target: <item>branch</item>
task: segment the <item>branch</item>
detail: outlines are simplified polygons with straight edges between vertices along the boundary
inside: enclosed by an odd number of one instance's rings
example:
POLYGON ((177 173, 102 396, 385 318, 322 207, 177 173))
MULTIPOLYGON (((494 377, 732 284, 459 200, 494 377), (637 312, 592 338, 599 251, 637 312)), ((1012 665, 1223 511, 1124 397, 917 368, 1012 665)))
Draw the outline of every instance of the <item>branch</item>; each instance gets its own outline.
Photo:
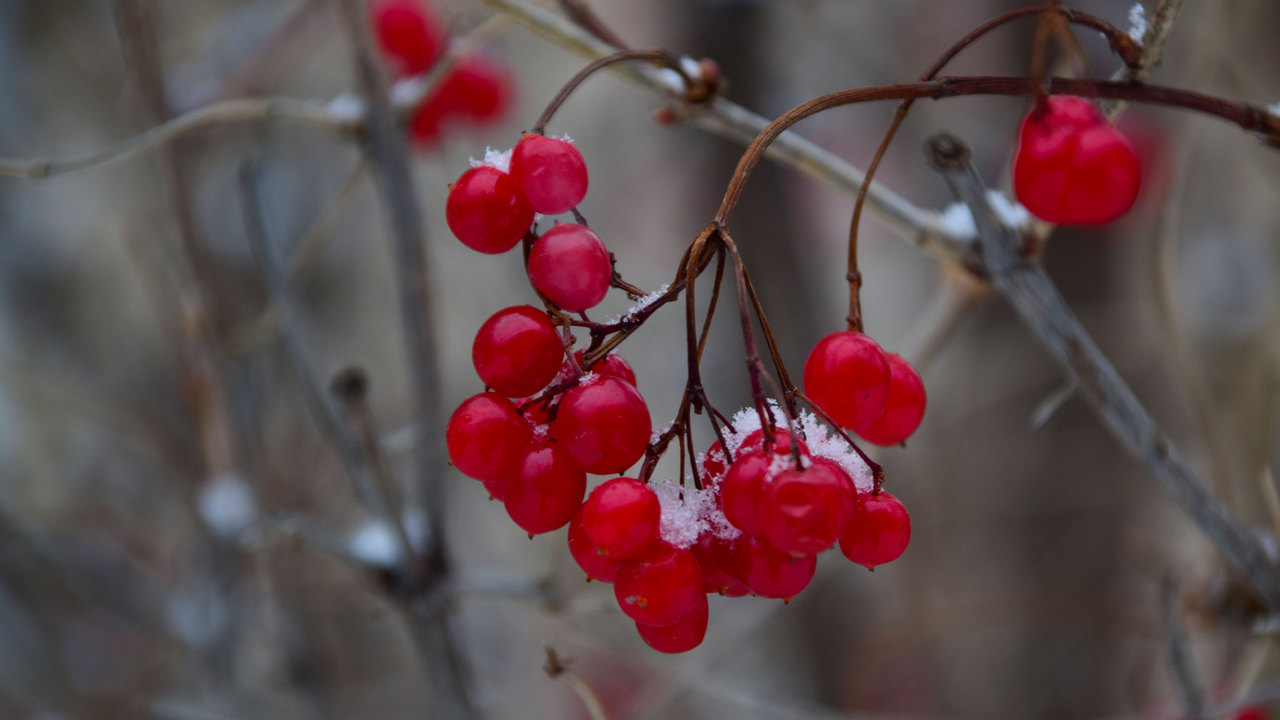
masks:
MULTIPOLYGON (((879 184, 869 186, 867 203, 902 239, 938 257, 949 259, 964 258, 970 246, 970 238, 955 234, 941 223, 938 214, 921 208, 879 184)), ((811 142, 793 133, 785 133, 770 146, 767 156, 771 159, 799 170, 853 197, 863 185, 863 172, 811 142)), ((555 44, 590 59, 598 59, 614 53, 616 49, 559 15, 521 0, 485 0, 494 8, 509 15, 527 28, 555 44)), ((706 131, 747 145, 769 124, 769 120, 721 97, 689 108, 689 123, 706 131)), ((685 88, 673 83, 670 75, 655 68, 632 64, 613 66, 613 70, 627 80, 677 104, 683 99, 685 88)))
POLYGON ((228 100, 190 111, 153 127, 138 135, 101 150, 80 156, 60 159, 37 158, 33 159, 0 158, 0 175, 27 178, 41 178, 108 164, 126 159, 143 151, 166 144, 194 131, 216 125, 239 122, 281 120, 296 122, 352 133, 360 124, 360 114, 345 111, 333 103, 282 97, 228 100))
POLYGON ((1002 224, 987 199, 986 189, 970 163, 967 147, 957 138, 945 135, 936 137, 927 145, 933 162, 959 200, 968 204, 975 218, 985 267, 994 287, 1003 294, 1045 350, 1050 353, 1064 375, 1072 381, 1115 438, 1152 473, 1177 506, 1194 522, 1269 608, 1280 609, 1280 580, 1258 542, 1204 484, 1174 443, 1163 432, 1082 327, 1042 268, 1022 258, 1016 231, 1002 224))
MULTIPOLYGON (((445 495, 444 490, 447 462, 443 452, 441 378, 431 310, 431 294, 423 245, 425 235, 404 129, 399 123, 375 50, 364 1, 342 0, 338 6, 353 49, 357 77, 367 108, 363 150, 372 169, 385 206, 393 243, 412 403, 414 441, 414 482, 424 504, 431 540, 426 550, 430 573, 437 579, 447 577, 448 567, 444 544, 445 495)), ((426 670, 440 716, 463 719, 477 717, 469 695, 461 658, 445 615, 434 606, 432 592, 412 596, 406 614, 412 636, 427 665, 426 670)))

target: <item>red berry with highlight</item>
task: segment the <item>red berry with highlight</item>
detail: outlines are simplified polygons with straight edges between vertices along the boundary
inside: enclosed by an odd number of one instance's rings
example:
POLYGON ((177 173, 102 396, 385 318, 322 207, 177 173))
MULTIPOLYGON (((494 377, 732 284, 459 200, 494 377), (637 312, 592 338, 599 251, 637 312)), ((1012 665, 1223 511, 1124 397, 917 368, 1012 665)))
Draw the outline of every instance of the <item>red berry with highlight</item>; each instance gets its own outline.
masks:
POLYGON ((790 599, 807 587, 814 575, 816 568, 816 555, 796 557, 774 547, 761 538, 750 538, 746 543, 743 555, 744 570, 742 574, 743 579, 754 594, 767 598, 790 599))
MULTIPOLYGON (((507 478, 513 474, 525 448, 532 439, 531 428, 508 399, 492 392, 485 392, 464 400, 449 418, 446 431, 446 443, 451 462, 464 474, 500 488, 507 478)), ((490 489, 496 498, 502 499, 502 493, 490 489)))
POLYGON ((888 397, 890 373, 888 361, 881 347, 867 335, 852 331, 842 331, 828 334, 811 351, 804 367, 804 388, 807 395, 842 428, 856 428, 875 420, 882 412, 888 397))
POLYGON ((890 446, 902 443, 915 432, 923 417, 926 405, 926 396, 923 383, 913 367, 897 354, 887 354, 890 367, 890 386, 885 408, 877 419, 866 425, 855 429, 856 434, 875 445, 890 446))
POLYGON ((1013 171, 1014 190, 1019 201, 1036 217, 1055 224, 1099 225, 1109 222, 1121 216, 1134 205, 1141 185, 1141 165, 1133 145, 1112 126, 1089 100, 1066 96, 1054 96, 1030 111, 1021 124, 1013 171))
POLYGON ((664 653, 673 654, 686 652, 699 646, 705 637, 709 619, 709 606, 705 595, 702 595, 692 611, 683 619, 671 625, 661 626, 648 625, 636 622, 637 631, 644 642, 652 648, 664 653))
POLYGON ((533 221, 534 211, 510 175, 492 167, 479 165, 463 173, 450 189, 446 203, 446 220, 451 230, 462 243, 476 251, 488 254, 498 254, 511 249, 522 239, 533 221))
POLYGON ((446 34, 444 26, 432 10, 425 3, 408 0, 384 0, 371 5, 371 24, 380 49, 393 63, 397 75, 417 75, 427 70, 435 63, 442 51, 446 34))
POLYGON ((900 557, 909 544, 911 529, 910 517, 906 509, 896 497, 884 491, 876 493, 859 493, 855 499, 854 516, 841 535, 839 541, 842 552, 851 561, 870 568, 890 562, 900 557))
POLYGON ((567 534, 568 545, 571 555, 590 580, 612 583, 616 577, 618 566, 622 559, 615 556, 602 554, 586 535, 582 525, 582 514, 580 510, 569 523, 567 534))
POLYGON ((783 470, 765 489, 761 517, 765 537, 775 548, 795 555, 814 555, 832 547, 853 514, 855 487, 846 473, 833 463, 815 463, 808 468, 783 470))
POLYGON ((546 386, 558 374, 563 357, 563 344, 545 313, 530 306, 513 306, 495 313, 480 328, 473 343, 472 358, 478 375, 487 386, 508 397, 522 397, 531 395, 546 386))
POLYGON ((761 514, 764 494, 769 472, 775 460, 773 456, 758 452, 749 452, 738 456, 730 466, 720 485, 722 509, 729 522, 743 532, 752 535, 763 535, 764 528, 761 514))
POLYGON ((545 214, 557 214, 566 212, 581 202, 587 192, 588 182, 587 168, 581 154, 573 143, 567 140, 526 133, 513 150, 510 171, 536 211, 545 214))
POLYGON ((582 311, 594 307, 605 297, 612 281, 612 264, 607 250, 598 236, 587 227, 574 223, 558 223, 538 238, 531 250, 528 262, 528 274, 533 285, 559 307, 567 311, 582 311))
MULTIPOLYGON (((773 428, 770 448, 775 455, 787 455, 791 453, 793 441, 799 443, 801 456, 808 456, 808 448, 804 441, 784 428, 773 428)), ((763 429, 757 429, 746 436, 740 445, 739 453, 750 451, 764 451, 766 441, 763 429)))
POLYGON ((701 570, 696 559, 689 550, 674 547, 663 541, 652 543, 637 559, 623 561, 619 566, 614 583, 615 596, 623 612, 636 621, 647 625, 664 626, 676 623, 687 617, 705 597, 701 570))
POLYGON ((578 464, 554 442, 534 442, 527 449, 507 487, 504 502, 509 515, 516 524, 532 535, 551 531, 568 524, 581 507, 586 488, 586 474, 578 464))
POLYGON ((642 457, 649 442, 652 428, 648 409, 643 398, 633 386, 618 378, 594 376, 592 380, 568 390, 560 404, 552 429, 555 436, 572 456, 589 472, 603 474, 623 472, 642 457))
MULTIPOLYGON (((635 372, 627 361, 615 352, 610 352, 590 367, 583 366, 585 371, 605 376, 610 376, 623 380, 634 387, 637 385, 635 372)), ((585 351, 579 350, 573 355, 581 367, 585 351)))
POLYGON ((607 481, 591 491, 583 505, 582 514, 583 528, 587 536, 602 554, 619 558, 629 558, 637 556, 658 539, 661 509, 657 496, 650 487, 632 478, 621 477, 607 481))

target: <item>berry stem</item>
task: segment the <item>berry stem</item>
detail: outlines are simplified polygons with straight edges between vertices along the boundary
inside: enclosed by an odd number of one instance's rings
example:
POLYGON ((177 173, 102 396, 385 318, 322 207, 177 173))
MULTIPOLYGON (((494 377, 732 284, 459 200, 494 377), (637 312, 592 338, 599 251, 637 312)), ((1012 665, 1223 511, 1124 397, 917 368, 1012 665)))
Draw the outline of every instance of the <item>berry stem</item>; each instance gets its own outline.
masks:
POLYGON ((1217 117, 1247 130, 1259 132, 1273 146, 1280 147, 1280 118, 1259 107, 1181 89, 1135 83, 1058 77, 1047 77, 1038 83, 1031 78, 999 76, 957 76, 936 78, 932 81, 857 88, 827 94, 798 105, 777 118, 758 134, 741 157, 713 223, 728 229, 748 178, 770 145, 779 135, 805 118, 835 107, 871 101, 900 100, 915 98, 941 99, 951 97, 975 95, 1033 95, 1043 88, 1047 93, 1126 100, 1186 109, 1217 117))
POLYGON ((530 132, 539 135, 544 134, 546 126, 560 107, 568 98, 585 80, 598 71, 614 64, 636 60, 651 61, 680 75, 687 88, 692 88, 695 84, 682 67, 679 56, 662 49, 624 50, 598 59, 588 64, 566 82, 549 103, 537 120, 530 132))
MULTIPOLYGON (((1034 15, 1057 13, 1068 22, 1084 25, 1100 31, 1107 37, 1112 48, 1129 67, 1136 67, 1140 60, 1140 49, 1134 41, 1105 20, 1089 14, 1064 8, 1054 2, 1050 7, 1031 7, 1012 10, 987 21, 975 28, 943 52, 919 78, 923 82, 932 80, 962 51, 991 31, 1015 20, 1034 15)), ((888 148, 914 103, 915 98, 907 98, 898 106, 893 120, 865 173, 864 179, 857 193, 850 225, 847 255, 847 280, 849 284, 849 314, 846 319, 848 330, 863 332, 863 321, 860 300, 862 277, 858 267, 857 248, 861 216, 872 180, 888 148)))
POLYGON ((879 492, 884 479, 883 467, 870 458, 857 444, 846 431, 839 426, 825 411, 798 389, 793 387, 788 391, 802 401, 848 443, 855 452, 868 466, 872 472, 875 485, 875 492, 879 492))

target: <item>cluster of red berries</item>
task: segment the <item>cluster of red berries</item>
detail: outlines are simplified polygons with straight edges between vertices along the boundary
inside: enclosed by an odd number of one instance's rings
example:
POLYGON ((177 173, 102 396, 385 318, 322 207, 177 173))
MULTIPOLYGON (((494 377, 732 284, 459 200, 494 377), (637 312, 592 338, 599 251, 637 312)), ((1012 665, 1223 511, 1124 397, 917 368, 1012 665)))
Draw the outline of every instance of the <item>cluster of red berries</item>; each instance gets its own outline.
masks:
MULTIPOLYGON (((600 239, 582 223, 559 222, 536 238, 531 228, 537 213, 558 214, 574 209, 587 193, 586 163, 571 140, 526 133, 510 152, 489 151, 451 186, 446 207, 447 224, 462 243, 482 253, 498 254, 530 239, 526 267, 531 283, 552 309, 549 313, 526 305, 502 309, 477 331, 471 359, 487 390, 464 401, 450 418, 445 438, 453 464, 503 502, 512 521, 532 535, 568 526, 569 551, 590 579, 613 583, 618 604, 647 644, 663 652, 685 652, 702 643, 708 623, 707 593, 789 599, 805 588, 814 574, 817 554, 838 544, 849 559, 869 567, 896 559, 906 547, 911 529, 906 511, 894 497, 876 487, 865 461, 842 439, 830 437, 825 426, 807 412, 793 426, 781 421, 766 433, 756 411, 741 411, 700 462, 693 482, 651 485, 622 475, 643 456, 651 441, 651 417, 627 362, 613 353, 584 368, 582 352, 566 356, 571 338, 556 329, 560 311, 588 310, 600 302, 613 282, 612 259, 600 239), (586 496, 587 474, 614 475, 586 496)), ((873 442, 897 444, 914 430, 924 410, 923 388, 912 368, 859 333, 836 334, 819 344, 829 363, 813 363, 815 375, 805 380, 819 405, 844 425, 849 397, 858 397, 855 429, 873 442)))
POLYGON ((1017 199, 1037 218, 1060 225, 1096 225, 1108 223, 1126 213, 1135 203, 1141 184, 1141 168, 1137 153, 1127 138, 1114 128, 1090 101, 1072 96, 1052 96, 1038 104, 1022 121, 1013 169, 1013 183, 1017 199))
POLYGON ((924 415, 926 399, 923 383, 914 368, 898 354, 885 353, 875 340, 859 331, 841 331, 827 335, 810 352, 804 368, 804 388, 810 399, 827 414, 836 425, 852 431, 867 441, 880 446, 900 445, 916 430, 924 415))
MULTIPOLYGON (((472 54, 458 59, 416 108, 409 121, 410 136, 421 145, 434 145, 450 125, 484 126, 501 119, 513 104, 514 84, 505 66, 483 55, 472 54)), ((448 30, 433 10, 421 0, 382 0, 371 7, 373 29, 380 48, 397 78, 418 76, 430 70, 443 56, 448 30)))

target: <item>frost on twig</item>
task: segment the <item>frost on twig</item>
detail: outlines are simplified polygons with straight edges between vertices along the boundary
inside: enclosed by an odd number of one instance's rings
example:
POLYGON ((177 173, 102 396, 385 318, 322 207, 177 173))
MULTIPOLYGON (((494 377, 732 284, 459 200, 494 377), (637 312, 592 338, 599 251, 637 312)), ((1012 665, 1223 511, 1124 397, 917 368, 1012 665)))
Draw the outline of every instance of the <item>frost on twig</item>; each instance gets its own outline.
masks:
POLYGON ((1135 3, 1131 8, 1128 15, 1129 27, 1128 34, 1131 39, 1140 44, 1141 44, 1148 28, 1148 23, 1145 8, 1141 3, 1135 3))

